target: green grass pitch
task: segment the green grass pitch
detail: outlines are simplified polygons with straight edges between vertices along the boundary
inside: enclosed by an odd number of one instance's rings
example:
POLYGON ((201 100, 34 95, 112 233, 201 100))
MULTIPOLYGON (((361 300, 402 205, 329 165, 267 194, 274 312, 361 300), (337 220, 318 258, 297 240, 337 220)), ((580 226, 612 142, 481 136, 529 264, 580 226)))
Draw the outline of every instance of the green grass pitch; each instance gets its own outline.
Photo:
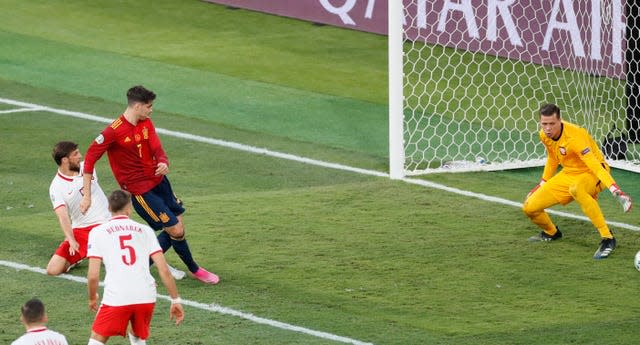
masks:
MULTIPOLYGON (((317 166, 161 135, 171 163, 171 183, 186 205, 185 226, 195 259, 221 276, 221 284, 209 287, 189 278, 177 283, 183 299, 206 305, 217 305, 282 323, 373 344, 589 344, 594 343, 634 344, 640 336, 637 326, 639 272, 633 266, 633 257, 640 248, 640 233, 615 227, 619 245, 611 258, 601 261, 590 259, 598 244, 598 235, 587 221, 554 216, 566 237, 555 244, 531 244, 525 239, 537 231, 517 207, 363 174, 317 166)), ((124 109, 124 91, 139 82, 159 93, 153 119, 158 127, 380 172, 387 171, 386 37, 324 26, 194 1, 35 1, 0 0, 0 66, 0 97, 113 118, 124 109)), ((46 194, 56 167, 49 154, 54 143, 67 138, 78 142, 83 150, 106 124, 42 111, 2 113, 15 107, 0 103, 0 209, 0 260, 44 268, 62 235, 46 194)), ((65 333, 72 344, 87 343, 93 314, 87 309, 85 284, 0 265, 0 343, 9 343, 24 332, 18 320, 20 304, 35 295, 45 300, 52 329, 65 333)), ((186 322, 175 328, 168 320, 168 302, 159 299, 149 344, 336 344, 340 341, 262 324, 235 316, 186 305, 186 322)), ((520 203, 539 178, 540 168, 513 171, 422 176, 424 180, 520 203)), ((636 210, 624 215, 606 191, 600 198, 606 219, 639 226, 636 210)), ((626 192, 640 199, 637 174, 616 170, 613 175, 626 192)), ((117 188, 104 157, 97 168, 105 191, 117 188)), ((581 215, 576 204, 556 209, 581 215)), ((172 251, 168 252, 169 263, 184 268, 172 251)), ((70 272, 77 277, 86 276, 86 265, 70 272)), ((112 338, 109 344, 128 344, 126 339, 112 338)))

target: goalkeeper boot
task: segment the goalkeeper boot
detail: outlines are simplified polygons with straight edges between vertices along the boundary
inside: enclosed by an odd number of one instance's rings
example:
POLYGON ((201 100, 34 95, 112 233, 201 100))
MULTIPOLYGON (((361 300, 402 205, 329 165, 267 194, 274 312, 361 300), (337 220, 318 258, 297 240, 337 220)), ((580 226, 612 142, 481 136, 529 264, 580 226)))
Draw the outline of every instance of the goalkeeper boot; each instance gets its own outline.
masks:
POLYGON ((615 249, 616 245, 616 239, 614 238, 604 238, 600 243, 599 247, 595 253, 594 254, 593 258, 596 259, 603 259, 609 257, 613 250, 615 249))
POLYGON ((556 231, 557 232, 552 235, 547 234, 545 231, 541 231, 538 235, 533 236, 529 238, 529 241, 533 242, 537 242, 539 241, 543 242, 547 242, 555 240, 562 238, 562 234, 558 227, 556 227, 556 231))

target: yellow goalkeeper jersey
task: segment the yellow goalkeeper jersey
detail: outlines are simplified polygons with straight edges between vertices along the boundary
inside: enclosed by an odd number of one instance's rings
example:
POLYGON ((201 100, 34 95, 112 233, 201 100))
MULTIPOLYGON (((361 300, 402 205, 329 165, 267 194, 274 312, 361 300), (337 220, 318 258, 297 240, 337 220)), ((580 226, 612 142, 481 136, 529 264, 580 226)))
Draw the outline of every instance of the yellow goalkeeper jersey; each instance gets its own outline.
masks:
POLYGON ((562 121, 563 126, 561 135, 559 139, 555 140, 548 138, 541 129, 539 133, 540 139, 545 146, 547 151, 547 158, 542 178, 547 181, 555 174, 559 165, 561 165, 564 172, 570 175, 591 172, 608 188, 615 183, 609 172, 608 166, 602 153, 594 140, 585 129, 571 123, 562 121))

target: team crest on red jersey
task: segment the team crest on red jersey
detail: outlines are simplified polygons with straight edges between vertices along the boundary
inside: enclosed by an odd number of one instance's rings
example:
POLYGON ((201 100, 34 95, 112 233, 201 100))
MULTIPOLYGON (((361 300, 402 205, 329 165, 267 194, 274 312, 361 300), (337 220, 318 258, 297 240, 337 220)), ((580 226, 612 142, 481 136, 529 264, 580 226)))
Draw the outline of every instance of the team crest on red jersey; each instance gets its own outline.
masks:
POLYGON ((146 127, 145 126, 142 130, 143 137, 146 141, 148 138, 148 128, 146 127))
POLYGON ((561 154, 562 155, 566 155, 566 149, 565 147, 561 147, 560 146, 559 151, 561 154))

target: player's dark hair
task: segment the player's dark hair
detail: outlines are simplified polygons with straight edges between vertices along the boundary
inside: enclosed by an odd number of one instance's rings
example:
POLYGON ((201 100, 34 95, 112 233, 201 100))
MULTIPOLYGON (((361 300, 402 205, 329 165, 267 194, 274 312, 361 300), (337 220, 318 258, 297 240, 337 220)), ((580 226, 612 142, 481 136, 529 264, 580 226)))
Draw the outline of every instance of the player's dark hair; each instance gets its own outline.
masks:
POLYGON ((57 165, 60 167, 62 158, 68 157, 72 152, 76 150, 78 146, 76 143, 68 141, 62 141, 57 143, 54 147, 52 151, 52 156, 57 165))
POLYGON ((109 210, 113 213, 117 213, 122 211, 131 201, 131 195, 129 192, 122 190, 115 190, 108 196, 109 210))
POLYGON ((43 302, 36 298, 32 298, 32 299, 26 302, 21 308, 21 313, 24 321, 30 324, 39 322, 43 321, 45 313, 45 308, 43 302))
POLYGON ((142 103, 147 104, 155 100, 156 94, 150 90, 147 89, 141 85, 131 87, 127 92, 128 105, 132 105, 136 103, 142 103))
POLYGON ((560 116, 560 109, 557 105, 551 103, 547 104, 546 104, 541 107, 539 112, 541 116, 550 116, 554 114, 556 114, 556 115, 559 120, 560 116))

